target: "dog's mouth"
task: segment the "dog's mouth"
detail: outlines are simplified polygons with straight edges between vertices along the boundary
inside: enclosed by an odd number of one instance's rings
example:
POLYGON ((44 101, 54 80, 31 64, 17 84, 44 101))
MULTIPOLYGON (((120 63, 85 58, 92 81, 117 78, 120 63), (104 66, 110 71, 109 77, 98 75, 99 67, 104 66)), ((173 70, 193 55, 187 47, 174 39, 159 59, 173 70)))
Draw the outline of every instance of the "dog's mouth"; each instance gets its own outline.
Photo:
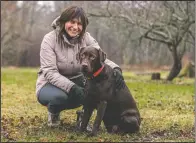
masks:
POLYGON ((88 73, 88 68, 83 66, 82 67, 82 72, 84 73, 88 73))
POLYGON ((82 71, 85 75, 89 75, 92 74, 92 69, 91 69, 87 66, 86 65, 82 65, 82 71))

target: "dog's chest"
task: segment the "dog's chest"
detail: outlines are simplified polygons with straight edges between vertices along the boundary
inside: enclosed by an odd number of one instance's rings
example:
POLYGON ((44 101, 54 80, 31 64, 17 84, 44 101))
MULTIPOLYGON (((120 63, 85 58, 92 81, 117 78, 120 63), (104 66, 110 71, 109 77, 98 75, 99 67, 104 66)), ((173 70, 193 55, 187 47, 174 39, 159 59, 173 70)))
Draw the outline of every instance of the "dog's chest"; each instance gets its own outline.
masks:
POLYGON ((95 101, 99 102, 97 101, 103 100, 107 100, 109 96, 110 94, 111 96, 111 88, 109 88, 109 85, 108 85, 103 82, 96 83, 94 82, 89 82, 88 89, 88 93, 87 98, 91 98, 91 100, 95 101))

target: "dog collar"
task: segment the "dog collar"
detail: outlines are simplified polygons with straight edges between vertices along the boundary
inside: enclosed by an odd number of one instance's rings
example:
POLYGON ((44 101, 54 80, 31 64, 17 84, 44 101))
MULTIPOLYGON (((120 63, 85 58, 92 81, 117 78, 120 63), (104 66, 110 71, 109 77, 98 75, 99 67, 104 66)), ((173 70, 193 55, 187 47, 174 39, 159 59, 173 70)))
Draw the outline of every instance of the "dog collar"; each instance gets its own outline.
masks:
POLYGON ((93 75, 93 77, 95 77, 99 75, 103 69, 104 67, 104 65, 102 65, 102 67, 96 71, 93 75))

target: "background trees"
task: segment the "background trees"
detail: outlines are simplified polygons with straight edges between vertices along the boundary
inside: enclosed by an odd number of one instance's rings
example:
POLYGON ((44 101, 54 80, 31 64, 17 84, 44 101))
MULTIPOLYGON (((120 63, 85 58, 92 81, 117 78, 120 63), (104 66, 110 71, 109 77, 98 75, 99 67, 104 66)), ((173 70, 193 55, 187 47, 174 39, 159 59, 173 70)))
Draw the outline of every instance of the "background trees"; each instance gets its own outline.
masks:
POLYGON ((26 1, 22 2, 12 1, 1 1, 1 65, 4 66, 10 65, 17 66, 39 66, 39 51, 41 42, 44 35, 48 32, 52 30, 51 23, 67 6, 74 5, 82 6, 87 13, 90 23, 87 30, 96 39, 107 54, 108 58, 120 65, 132 66, 135 65, 147 65, 150 67, 159 67, 163 65, 171 66, 171 71, 166 79, 171 80, 177 76, 181 69, 181 60, 185 52, 188 52, 192 54, 192 61, 194 58, 195 46, 195 5, 194 1, 111 1, 51 1, 49 2, 43 1, 41 5, 39 1, 26 1))
MULTIPOLYGON (((97 17, 103 17, 119 19, 123 19, 125 23, 127 23, 132 29, 126 28, 132 35, 129 37, 134 37, 139 40, 139 44, 147 42, 142 42, 143 38, 156 42, 152 44, 148 43, 149 46, 159 48, 163 44, 168 49, 171 54, 173 60, 173 64, 170 72, 167 78, 169 81, 176 77, 179 73, 182 67, 181 60, 184 54, 188 49, 194 49, 194 25, 195 21, 194 12, 194 3, 191 1, 166 1, 162 2, 154 1, 145 2, 141 1, 134 1, 136 2, 130 1, 132 2, 107 2, 107 6, 106 9, 107 13, 102 14, 102 13, 99 14, 89 13, 90 16, 97 17), (135 30, 137 33, 132 32, 135 30)), ((144 49, 144 53, 149 51, 144 49)), ((159 55, 163 53, 160 51, 159 55)))

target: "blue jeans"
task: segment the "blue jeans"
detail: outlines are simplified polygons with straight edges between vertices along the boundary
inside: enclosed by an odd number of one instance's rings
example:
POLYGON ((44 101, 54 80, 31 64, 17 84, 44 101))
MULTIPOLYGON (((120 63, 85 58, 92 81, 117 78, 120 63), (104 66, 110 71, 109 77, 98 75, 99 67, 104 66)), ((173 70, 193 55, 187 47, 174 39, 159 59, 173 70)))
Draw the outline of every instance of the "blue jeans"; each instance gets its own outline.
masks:
MULTIPOLYGON (((61 89, 49 83, 46 84, 46 85, 42 87, 38 95, 38 102, 43 105, 46 106, 47 106, 49 112, 54 113, 54 114, 57 113, 61 112, 62 110, 69 109, 73 109, 81 106, 81 99, 75 95, 68 96, 68 93, 65 92, 61 89)), ((79 86, 84 87, 84 76, 77 78, 74 80, 72 80, 73 82, 79 86)))

